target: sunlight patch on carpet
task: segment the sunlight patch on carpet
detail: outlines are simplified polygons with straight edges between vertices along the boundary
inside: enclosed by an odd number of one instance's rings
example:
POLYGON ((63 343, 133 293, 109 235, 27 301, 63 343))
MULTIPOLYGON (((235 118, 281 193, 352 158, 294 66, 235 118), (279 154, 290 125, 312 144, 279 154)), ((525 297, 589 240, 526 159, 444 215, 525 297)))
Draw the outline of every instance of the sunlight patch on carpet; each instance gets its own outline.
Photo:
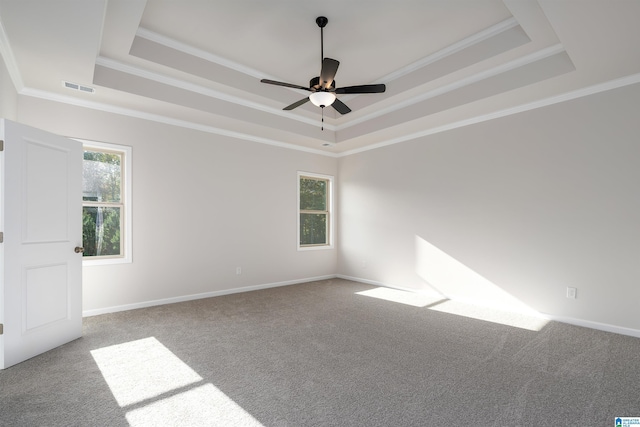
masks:
POLYGON ((504 309, 451 300, 436 294, 431 295, 383 287, 379 287, 364 291, 356 292, 357 295, 365 296, 421 308, 427 308, 431 310, 465 317, 533 331, 540 331, 550 320, 530 311, 525 312, 504 310, 504 309))
POLYGON ((208 383, 130 411, 125 416, 131 427, 146 426, 206 426, 210 425, 260 427, 264 426, 212 384, 208 383))
POLYGON ((122 407, 145 401, 176 389, 200 382, 204 379, 153 337, 147 338, 90 351, 118 403, 122 407))
POLYGON ((444 297, 437 295, 428 295, 412 292, 389 288, 380 287, 355 293, 358 295, 366 296, 389 301, 408 305, 416 307, 425 307, 442 300, 444 297))
POLYGON ((237 425, 262 427, 260 423, 239 405, 211 383, 205 383, 203 378, 154 337, 143 339, 93 350, 91 353, 119 406, 128 410, 125 417, 131 426, 143 426, 158 425, 169 426, 200 425, 237 425))
POLYGON ((486 321, 519 328, 534 331, 539 331, 548 323, 548 319, 538 316, 514 312, 504 311, 494 309, 450 300, 447 300, 434 305, 428 308, 432 310, 462 316, 479 320, 486 321))

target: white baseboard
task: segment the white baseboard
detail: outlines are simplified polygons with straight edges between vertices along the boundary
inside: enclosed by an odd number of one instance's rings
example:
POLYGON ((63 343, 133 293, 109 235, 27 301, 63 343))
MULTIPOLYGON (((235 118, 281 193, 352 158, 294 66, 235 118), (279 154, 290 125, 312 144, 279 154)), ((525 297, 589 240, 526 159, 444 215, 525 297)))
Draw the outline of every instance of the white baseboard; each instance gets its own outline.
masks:
POLYGON ((640 338, 640 330, 620 326, 608 324, 586 320, 547 314, 542 314, 550 320, 573 325, 609 332, 640 338))
MULTIPOLYGON (((428 290, 417 290, 380 282, 372 280, 338 274, 314 277, 263 284, 188 295, 115 306, 83 311, 83 317, 89 317, 104 314, 162 305, 200 299, 258 290, 337 278, 378 286, 435 296, 443 296, 436 292, 428 290)), ((541 316, 550 320, 573 325, 640 338, 640 330, 620 326, 544 313, 540 313, 541 316)), ((462 301, 468 303, 470 301, 462 301)))
POLYGON ((297 284, 336 278, 335 274, 334 275, 321 276, 278 282, 222 290, 181 296, 122 305, 102 308, 83 311, 83 317, 88 317, 105 314, 143 308, 181 302, 232 294, 297 284))
MULTIPOLYGON (((537 313, 544 318, 550 320, 582 327, 625 335, 640 338, 640 330, 614 325, 581 319, 561 316, 545 313, 537 313)), ((414 289, 405 288, 371 280, 355 277, 342 275, 338 275, 335 277, 339 278, 367 284, 406 291, 430 294, 441 295, 433 291, 417 291, 414 289)), ((461 300, 458 302, 469 303, 471 302, 467 300, 461 300)), ((458 300, 454 298, 450 298, 453 300, 458 300)))

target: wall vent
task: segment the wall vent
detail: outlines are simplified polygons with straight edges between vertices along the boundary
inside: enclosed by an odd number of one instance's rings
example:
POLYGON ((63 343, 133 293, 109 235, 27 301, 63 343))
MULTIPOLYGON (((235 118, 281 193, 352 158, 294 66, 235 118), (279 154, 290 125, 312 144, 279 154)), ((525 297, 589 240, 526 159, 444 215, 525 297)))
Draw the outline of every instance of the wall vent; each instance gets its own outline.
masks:
POLYGON ((88 93, 95 93, 95 89, 92 87, 81 85, 74 83, 66 81, 63 81, 62 83, 64 87, 65 87, 69 89, 76 90, 88 93))

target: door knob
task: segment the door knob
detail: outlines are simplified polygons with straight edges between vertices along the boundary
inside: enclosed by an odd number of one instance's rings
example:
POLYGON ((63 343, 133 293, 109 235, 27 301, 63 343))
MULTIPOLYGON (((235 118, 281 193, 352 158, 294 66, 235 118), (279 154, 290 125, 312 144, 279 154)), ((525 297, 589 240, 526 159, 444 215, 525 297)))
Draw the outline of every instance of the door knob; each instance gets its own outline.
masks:
POLYGON ((84 248, 82 247, 75 247, 74 251, 76 252, 74 253, 82 253, 84 252, 84 248))

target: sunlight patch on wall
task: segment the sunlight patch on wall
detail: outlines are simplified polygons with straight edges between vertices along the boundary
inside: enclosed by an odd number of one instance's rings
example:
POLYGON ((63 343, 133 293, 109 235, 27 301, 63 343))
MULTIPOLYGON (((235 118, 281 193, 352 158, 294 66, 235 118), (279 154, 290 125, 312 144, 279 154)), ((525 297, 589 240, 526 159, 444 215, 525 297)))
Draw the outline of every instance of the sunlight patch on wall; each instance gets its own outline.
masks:
POLYGON ((524 313, 509 312, 450 300, 445 301, 434 305, 428 308, 432 310, 466 317, 475 319, 533 331, 539 331, 548 323, 548 319, 539 316, 523 314, 524 313))
POLYGON ((91 353, 114 397, 119 405, 126 410, 126 418, 131 426, 169 425, 237 425, 262 427, 260 423, 246 411, 211 383, 204 383, 204 379, 155 338, 151 337, 143 339, 93 350, 91 353))
POLYGON ((416 272, 429 286, 449 299, 490 307, 534 315, 537 313, 522 302, 505 291, 498 286, 446 253, 420 237, 415 236, 416 272))
POLYGON ((356 294, 375 298, 408 305, 416 307, 425 307, 440 301, 442 301, 443 297, 439 295, 427 295, 413 292, 381 287, 376 288, 364 291, 358 292, 356 294))

